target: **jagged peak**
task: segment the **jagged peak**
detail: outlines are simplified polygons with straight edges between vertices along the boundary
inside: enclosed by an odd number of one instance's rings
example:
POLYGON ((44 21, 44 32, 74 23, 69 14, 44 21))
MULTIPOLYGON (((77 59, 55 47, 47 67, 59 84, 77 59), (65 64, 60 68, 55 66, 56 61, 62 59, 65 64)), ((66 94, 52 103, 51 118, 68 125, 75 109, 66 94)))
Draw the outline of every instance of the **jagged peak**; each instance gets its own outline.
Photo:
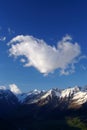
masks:
POLYGON ((75 87, 70 87, 61 91, 61 97, 65 98, 63 97, 69 97, 76 93, 80 91, 80 87, 78 86, 73 86, 75 87))
POLYGON ((41 98, 42 99, 47 98, 45 97, 51 96, 49 97, 55 96, 59 97, 60 95, 60 91, 59 93, 58 89, 51 89, 45 93, 41 98))
POLYGON ((32 99, 32 101, 36 99, 38 100, 36 101, 41 100, 46 98, 49 99, 54 97, 61 98, 59 99, 64 98, 68 98, 69 96, 70 99, 74 99, 78 100, 79 99, 79 100, 84 99, 82 100, 86 101, 85 98, 87 99, 86 97, 87 91, 87 86, 84 88, 82 88, 76 85, 77 86, 67 88, 65 89, 53 88, 47 91, 43 90, 42 91, 40 90, 35 89, 31 91, 24 93, 20 93, 18 94, 14 93, 10 90, 3 86, 0 87, 0 93, 5 93, 6 91, 9 95, 11 93, 15 94, 19 101, 23 102, 27 99, 32 99), (78 97, 80 97, 80 93, 81 95, 81 99, 78 97), (48 98, 49 97, 51 98, 48 98))

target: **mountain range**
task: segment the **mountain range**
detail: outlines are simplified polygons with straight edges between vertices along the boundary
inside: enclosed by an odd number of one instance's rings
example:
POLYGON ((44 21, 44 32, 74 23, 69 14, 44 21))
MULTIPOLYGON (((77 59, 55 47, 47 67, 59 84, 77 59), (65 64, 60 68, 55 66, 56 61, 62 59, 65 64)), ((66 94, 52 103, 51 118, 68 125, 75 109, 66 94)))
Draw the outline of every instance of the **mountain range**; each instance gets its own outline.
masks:
POLYGON ((0 130, 49 130, 47 129, 54 130, 87 130, 87 124, 86 126, 87 120, 87 87, 82 88, 78 86, 73 86, 75 87, 65 89, 61 89, 63 90, 57 88, 46 91, 42 90, 43 91, 37 90, 35 88, 35 90, 24 93, 14 93, 16 92, 9 90, 11 89, 6 89, 0 88, 0 130))

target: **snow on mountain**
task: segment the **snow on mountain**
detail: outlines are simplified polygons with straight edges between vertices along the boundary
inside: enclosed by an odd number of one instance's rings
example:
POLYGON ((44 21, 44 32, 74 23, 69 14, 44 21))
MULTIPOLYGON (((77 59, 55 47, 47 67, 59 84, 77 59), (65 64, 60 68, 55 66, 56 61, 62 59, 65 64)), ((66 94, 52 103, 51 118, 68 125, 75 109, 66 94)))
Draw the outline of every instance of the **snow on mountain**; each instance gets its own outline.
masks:
POLYGON ((83 103, 87 102, 87 92, 81 91, 80 91, 76 93, 75 94, 72 100, 76 103, 79 104, 83 104, 83 103))
POLYGON ((70 97, 74 95, 76 93, 80 91, 80 88, 78 86, 74 86, 76 87, 66 89, 61 91, 61 96, 59 96, 63 98, 66 97, 70 97))
POLYGON ((28 100, 32 99, 32 102, 34 102, 36 96, 37 96, 43 91, 40 91, 36 89, 35 90, 25 93, 19 94, 18 97, 19 101, 22 103, 26 100, 30 99, 28 100), (34 100, 33 101, 33 99, 34 99, 34 100))
POLYGON ((73 95, 81 90, 80 89, 78 86, 76 86, 72 88, 63 89, 65 90, 52 89, 46 92, 41 98, 42 99, 47 98, 49 95, 50 97, 54 96, 62 98, 74 96, 73 95))
POLYGON ((48 97, 49 95, 52 96, 51 94, 52 90, 49 90, 48 92, 41 97, 41 99, 48 97))
POLYGON ((54 97, 56 97, 56 100, 58 99, 58 101, 64 101, 65 98, 68 99, 67 101, 72 101, 72 103, 78 104, 82 104, 86 102, 87 102, 87 87, 85 88, 81 88, 77 86, 70 88, 69 88, 62 90, 57 89, 59 88, 55 89, 51 89, 48 91, 40 91, 36 89, 35 90, 24 93, 22 93, 18 87, 14 84, 10 84, 12 85, 9 85, 10 89, 9 91, 5 86, 0 86, 0 100, 5 99, 6 99, 10 101, 10 97, 12 98, 13 96, 17 96, 16 97, 20 103, 30 104, 39 102, 40 100, 44 101, 43 100, 45 101, 45 98, 47 102, 49 102, 51 98, 52 99, 54 98, 53 102, 55 99, 54 97))
POLYGON ((60 97, 60 91, 59 93, 56 89, 52 89, 48 91, 40 98, 42 99, 47 98, 49 95, 52 99, 52 96, 60 97))
POLYGON ((36 90, 36 89, 27 93, 23 93, 18 95, 18 98, 21 103, 24 103, 25 102, 29 104, 34 103, 36 103, 41 100, 46 99, 48 98, 49 99, 48 97, 52 98, 51 99, 55 97, 59 99, 59 97, 61 101, 61 98, 68 98, 69 96, 70 100, 71 100, 78 104, 82 104, 86 102, 87 102, 87 92, 83 91, 80 87, 76 86, 72 88, 68 88, 63 90, 53 89, 48 90, 50 91, 42 91, 36 90))

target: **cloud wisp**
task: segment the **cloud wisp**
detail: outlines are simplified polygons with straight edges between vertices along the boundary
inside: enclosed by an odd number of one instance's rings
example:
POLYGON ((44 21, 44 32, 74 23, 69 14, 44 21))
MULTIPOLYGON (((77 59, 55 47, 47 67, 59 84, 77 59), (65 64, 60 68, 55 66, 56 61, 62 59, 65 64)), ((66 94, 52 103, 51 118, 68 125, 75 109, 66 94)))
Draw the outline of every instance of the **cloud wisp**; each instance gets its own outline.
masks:
POLYGON ((2 42, 6 40, 6 39, 5 35, 4 37, 0 37, 0 41, 2 41, 2 42))
POLYGON ((28 36, 21 35, 19 35, 15 37, 7 44, 10 46, 9 53, 9 55, 18 58, 16 57, 21 57, 21 59, 20 61, 25 65, 23 66, 28 67, 32 66, 36 68, 40 73, 46 74, 51 73, 55 70, 57 69, 59 70, 61 75, 67 75, 71 73, 75 72, 75 63, 77 63, 76 60, 77 62, 79 58, 81 53, 81 49, 78 43, 75 42, 74 44, 72 41, 72 37, 68 35, 62 38, 62 40, 58 42, 56 47, 54 46, 49 45, 43 40, 38 39, 32 36, 26 35, 28 36))
POLYGON ((0 90, 5 90, 8 89, 4 86, 0 86, 0 90))
POLYGON ((8 30, 9 35, 10 34, 14 34, 16 32, 14 31, 9 27, 8 30))

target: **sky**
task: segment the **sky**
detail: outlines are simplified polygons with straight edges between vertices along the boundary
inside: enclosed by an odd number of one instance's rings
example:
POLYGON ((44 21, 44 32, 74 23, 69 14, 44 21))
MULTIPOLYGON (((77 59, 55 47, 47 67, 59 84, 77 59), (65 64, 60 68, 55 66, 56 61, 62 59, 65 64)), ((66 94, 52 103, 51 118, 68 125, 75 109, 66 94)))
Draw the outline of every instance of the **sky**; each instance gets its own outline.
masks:
POLYGON ((87 0, 0 0, 0 86, 4 86, 9 87, 12 85, 17 85, 21 90, 26 92, 28 90, 38 89, 43 90, 43 89, 47 90, 53 88, 62 88, 72 87, 76 85, 83 86, 87 85, 87 78, 86 80, 87 74, 87 0))

